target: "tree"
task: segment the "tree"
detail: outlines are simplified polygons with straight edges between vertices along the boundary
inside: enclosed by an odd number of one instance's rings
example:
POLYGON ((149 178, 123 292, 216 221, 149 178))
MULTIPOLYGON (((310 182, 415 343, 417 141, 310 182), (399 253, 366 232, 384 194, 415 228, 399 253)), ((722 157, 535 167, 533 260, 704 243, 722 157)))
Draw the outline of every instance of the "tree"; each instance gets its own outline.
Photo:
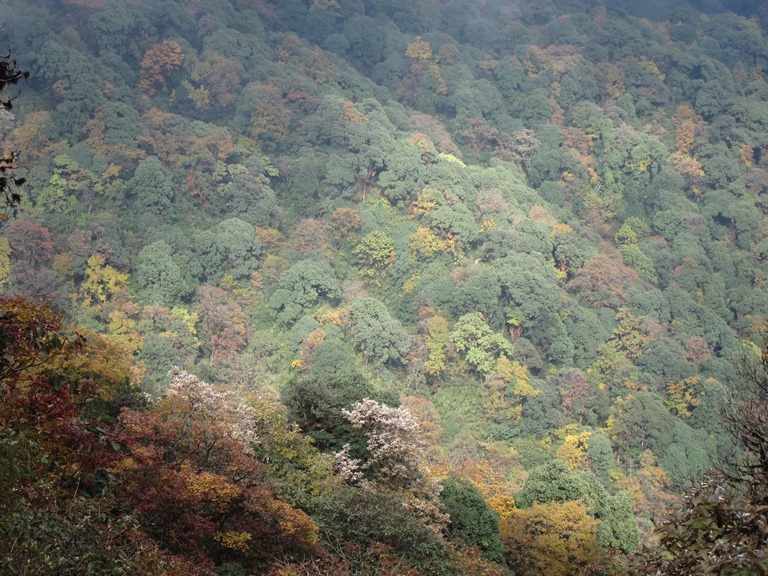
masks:
POLYGON ((375 366, 382 367, 387 364, 396 364, 402 359, 411 347, 410 339, 399 321, 391 316, 385 305, 375 298, 365 297, 355 301, 350 308, 350 312, 353 324, 351 330, 353 340, 360 348, 367 361, 372 360, 375 366))
MULTIPOLYGON (((79 202, 84 207, 88 214, 91 214, 98 200, 103 197, 106 189, 105 182, 108 178, 105 170, 105 178, 100 176, 84 168, 80 164, 67 154, 61 154, 54 157, 54 173, 49 181, 49 185, 41 191, 36 202, 38 209, 43 208, 50 212, 57 212, 57 205, 77 207, 79 202)), ((134 111, 136 123, 140 117, 134 111)), ((115 177, 114 173, 109 177, 115 177)))
POLYGON ((137 86, 150 97, 159 89, 167 89, 167 76, 183 64, 185 57, 179 44, 172 40, 166 40, 149 48, 145 53, 140 63, 140 74, 141 78, 137 86))
POLYGON ((352 574, 377 574, 390 576, 415 576, 419 574, 451 574, 456 573, 450 557, 450 548, 439 533, 419 519, 415 512, 404 507, 402 495, 364 489, 343 484, 335 486, 317 498, 317 518, 321 528, 321 538, 346 561, 347 571, 334 566, 329 570, 318 573, 345 576, 352 574))
POLYGON ((638 524, 634 516, 632 496, 628 491, 622 490, 608 497, 604 510, 600 517, 601 523, 598 528, 598 543, 601 547, 611 550, 620 550, 624 552, 631 552, 636 549, 639 539, 639 529, 638 524))
POLYGON ((499 515, 491 509, 478 488, 471 481, 450 477, 442 481, 442 490, 440 498, 450 519, 447 531, 449 536, 462 541, 468 546, 477 546, 480 550, 482 555, 492 560, 503 561, 503 549, 499 532, 499 515))
POLYGON ((579 501, 584 503, 590 515, 601 521, 597 531, 598 541, 601 547, 630 551, 634 550, 638 541, 638 527, 633 512, 631 494, 625 490, 611 495, 589 470, 572 470, 568 464, 560 460, 554 460, 532 470, 523 489, 515 499, 521 508, 526 508, 536 503, 579 501))
POLYGON ((451 305, 452 310, 458 317, 469 311, 479 312, 488 320, 492 326, 499 328, 503 323, 502 313, 500 301, 502 294, 502 290, 496 270, 489 266, 482 266, 467 280, 458 284, 454 293, 451 305))
POLYGON ((55 295, 57 281, 56 274, 51 267, 53 259, 55 244, 53 235, 49 229, 35 221, 24 219, 14 219, 4 231, 11 250, 11 293, 19 293, 31 298, 50 298, 55 295))
MULTIPOLYGON (((0 220, 3 220, 14 214, 17 207, 21 201, 21 196, 16 189, 25 183, 25 178, 16 177, 13 173, 19 156, 16 152, 5 152, 0 159, 0 220)), ((29 71, 20 71, 16 69, 16 61, 11 58, 11 52, 0 58, 0 92, 10 85, 16 85, 18 81, 29 77, 29 71)), ((12 118, 12 97, 4 101, 0 101, 0 118, 12 118)))
POLYGON ((637 273, 608 254, 599 254, 589 259, 582 268, 576 271, 570 285, 579 289, 584 299, 596 307, 608 304, 618 304, 623 302, 625 288, 637 281, 637 273))
POLYGON ((287 105, 280 87, 274 84, 258 84, 252 83, 247 86, 243 92, 238 107, 252 117, 248 133, 254 138, 272 148, 276 147, 290 137, 290 131, 293 114, 291 110, 287 105))
POLYGON ((669 382, 666 387, 668 396, 666 403, 672 413, 681 418, 689 419, 696 408, 702 404, 697 391, 700 387, 701 379, 699 376, 693 376, 688 378, 684 378, 678 381, 669 382))
POLYGON ((559 379, 562 384, 560 390, 563 406, 567 417, 574 419, 583 424, 589 412, 589 403, 591 395, 590 385, 582 371, 577 368, 561 375, 559 379))
POLYGON ((471 366, 484 375, 490 373, 496 365, 498 358, 503 357, 509 357, 512 353, 512 348, 509 342, 500 334, 492 331, 479 312, 473 312, 462 316, 458 319, 450 336, 450 340, 456 347, 457 351, 465 353, 465 359, 471 366))
POLYGON ((166 213, 170 207, 174 194, 174 188, 173 177, 156 156, 148 156, 139 163, 133 177, 127 185, 134 196, 140 210, 158 214, 166 213))
POLYGON ((197 291, 197 303, 195 309, 199 313, 205 333, 209 340, 211 362, 215 363, 221 361, 226 356, 242 352, 247 343, 247 321, 239 305, 231 300, 226 291, 218 287, 207 285, 201 285, 197 291))
POLYGON ((647 574, 649 569, 658 575, 673 576, 710 573, 726 576, 745 576, 764 572, 766 565, 768 534, 766 528, 768 517, 764 506, 740 495, 738 489, 720 474, 715 474, 686 494, 681 507, 658 528, 657 533, 660 538, 660 553, 638 557, 637 574, 647 574))
POLYGON ((394 263, 397 258, 397 254, 395 250, 393 240, 384 232, 379 230, 370 233, 364 236, 354 250, 360 269, 361 276, 372 281, 376 286, 380 283, 389 267, 394 263))
MULTIPOLYGON (((2 298, 0 304, 0 442, 0 568, 3 573, 17 574, 32 566, 38 574, 116 573, 153 571, 153 566, 177 574, 183 569, 181 560, 175 569, 153 545, 139 525, 125 516, 114 512, 108 470, 115 461, 116 452, 106 436, 122 406, 142 407, 142 399, 130 382, 136 375, 126 354, 105 338, 68 325, 48 306, 37 306, 23 300, 2 298), (51 546, 59 552, 55 555, 45 555, 51 546), (105 547, 103 538, 107 538, 111 545, 105 547)), ((211 576, 190 566, 190 574, 211 576)))
POLYGON ((169 334, 150 333, 146 335, 138 352, 136 358, 138 365, 143 369, 142 389, 153 398, 161 397, 169 382, 168 372, 174 366, 182 364, 181 354, 176 348, 169 334))
POLYGON ((254 227, 250 224, 238 218, 231 218, 221 222, 210 230, 199 233, 196 239, 196 250, 207 281, 213 283, 219 280, 223 274, 228 274, 239 280, 249 278, 258 266, 258 258, 261 252, 261 242, 254 227))
POLYGON ((355 233, 360 229, 361 219, 359 211, 353 208, 346 207, 342 207, 336 209, 331 215, 331 221, 333 232, 333 239, 337 246, 341 247, 347 243, 355 241, 355 233))
POLYGON ((354 404, 351 409, 342 411, 346 420, 350 422, 355 430, 361 431, 366 440, 366 446, 359 459, 354 457, 349 443, 334 455, 339 473, 348 483, 361 485, 365 489, 402 496, 405 508, 411 510, 426 524, 439 529, 445 526, 448 519, 444 513, 439 498, 441 486, 426 465, 426 447, 419 431, 419 425, 405 407, 394 408, 367 398, 354 404))
POLYGON ((597 537, 598 520, 589 515, 583 501, 568 501, 560 503, 542 504, 538 503, 527 509, 515 511, 511 516, 502 522, 501 535, 505 555, 508 565, 513 566, 524 576, 541 575, 545 576, 590 575, 598 567, 600 559, 597 537))
POLYGON ((646 327, 646 318, 634 316, 630 310, 624 307, 620 307, 616 313, 616 320, 618 323, 612 334, 609 341, 614 344, 615 349, 623 353, 630 359, 635 360, 642 354, 651 340, 646 327))
MULTIPOLYGON (((243 70, 242 64, 233 58, 228 58, 213 50, 206 50, 204 54, 204 58, 195 64, 191 76, 193 81, 199 84, 197 90, 201 90, 213 97, 214 103, 223 108, 229 107, 236 102, 239 92, 243 70)), ((200 106, 204 108, 208 106, 200 106)))
POLYGON ((274 226, 280 213, 280 208, 277 203, 275 193, 271 188, 268 175, 277 175, 275 170, 267 166, 261 156, 256 155, 245 158, 242 163, 228 164, 217 162, 213 175, 217 193, 221 196, 221 206, 222 212, 239 218, 255 226, 262 227, 274 226))
POLYGON ((620 462, 628 462, 638 459, 647 447, 658 453, 662 447, 672 444, 675 419, 667 410, 661 398, 656 394, 642 390, 624 399, 620 399, 614 404, 612 423, 609 433, 620 462))
POLYGON ((383 160, 384 168, 378 176, 378 183, 389 200, 394 204, 406 204, 410 202, 418 189, 418 184, 424 170, 422 162, 422 148, 410 140, 398 140, 385 150, 383 160))
POLYGON ((522 404, 529 398, 534 398, 542 392, 530 384, 530 376, 526 367, 515 361, 511 361, 505 356, 500 356, 496 361, 495 368, 486 377, 486 385, 483 391, 483 409, 489 421, 501 424, 519 421, 522 411, 522 404))
POLYGON ((136 259, 135 274, 136 281, 144 300, 151 304, 158 304, 173 305, 185 299, 190 294, 190 288, 184 279, 180 268, 172 257, 172 248, 167 242, 160 240, 145 247, 140 251, 136 259))
POLYGON ((264 466, 250 456, 248 444, 256 440, 255 422, 250 410, 193 376, 173 370, 171 386, 166 396, 148 412, 123 410, 115 436, 125 447, 125 454, 112 468, 117 481, 116 494, 122 507, 140 519, 160 546, 174 553, 183 554, 207 566, 236 560, 245 566, 254 566, 272 557, 310 550, 317 539, 316 525, 306 514, 277 498, 272 487, 264 479, 264 466))
POLYGON ((536 326, 545 322, 548 317, 556 312, 559 306, 559 299, 558 288, 552 267, 546 265, 538 259, 528 255, 519 254, 505 258, 499 262, 499 281, 501 285, 507 320, 512 330, 517 329, 518 335, 521 328, 536 326))
POLYGON ((450 333, 448 321, 443 317, 438 315, 427 319, 425 323, 427 334, 426 339, 427 357, 424 363, 424 369, 427 374, 431 376, 435 376, 441 373, 446 367, 446 348, 450 343, 450 333))
POLYGON ((723 414, 727 430, 744 449, 738 458, 731 458, 723 469, 714 472, 695 488, 689 490, 679 508, 659 526, 660 552, 647 554, 638 559, 638 574, 650 567, 659 574, 671 576, 708 573, 738 576, 763 573, 768 565, 768 438, 768 422, 766 418, 768 402, 768 340, 756 353, 747 352, 741 363, 741 385, 739 393, 734 394, 730 405, 723 414))
POLYGON ((270 307, 274 310, 278 320, 287 323, 293 322, 320 304, 322 300, 333 301, 341 297, 341 288, 338 280, 328 261, 322 260, 307 259, 297 262, 280 276, 279 287, 273 294, 269 300, 270 307))
POLYGON ((55 245, 52 233, 48 228, 33 220, 21 219, 12 221, 6 233, 14 260, 21 266, 34 268, 49 263, 53 256, 55 245))
MULTIPOLYGON (((584 487, 579 481, 579 477, 566 463, 559 460, 554 460, 550 463, 534 468, 531 472, 523 489, 516 497, 516 501, 519 507, 524 508, 530 507, 535 503, 544 503, 583 500, 595 501, 594 497, 584 492, 584 487)), ((600 498, 606 494, 603 488, 600 498)))
POLYGON ((286 384, 281 391, 281 399, 302 430, 312 437, 321 450, 338 449, 349 440, 350 429, 341 411, 347 409, 360 400, 378 396, 357 365, 354 356, 343 343, 336 339, 326 338, 316 349, 310 360, 308 369, 304 372, 297 372, 286 384))

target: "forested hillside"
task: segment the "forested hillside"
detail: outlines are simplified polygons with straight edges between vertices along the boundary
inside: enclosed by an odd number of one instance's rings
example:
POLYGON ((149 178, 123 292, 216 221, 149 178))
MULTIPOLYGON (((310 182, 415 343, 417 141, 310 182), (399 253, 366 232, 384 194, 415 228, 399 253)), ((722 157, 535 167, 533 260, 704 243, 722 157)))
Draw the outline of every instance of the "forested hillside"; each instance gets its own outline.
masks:
POLYGON ((29 79, 1 91, 13 104, 0 118, 5 174, 26 179, 18 206, 6 205, 0 235, 0 572, 9 574, 538 575, 661 573, 705 573, 697 562, 730 565, 717 574, 751 574, 768 562, 765 501, 750 499, 749 536, 727 552, 716 528, 680 516, 661 533, 653 528, 676 510, 717 509, 700 494, 730 486, 710 476, 693 500, 684 494, 713 470, 761 451, 738 421, 764 426, 768 357, 763 340, 768 314, 768 11, 762 2, 621 2, 542 0, 8 0, 0 4, 0 40, 29 79), (690 565, 673 567, 674 550, 695 550, 696 529, 712 538, 690 565), (746 384, 758 383, 758 400, 735 402, 746 384))

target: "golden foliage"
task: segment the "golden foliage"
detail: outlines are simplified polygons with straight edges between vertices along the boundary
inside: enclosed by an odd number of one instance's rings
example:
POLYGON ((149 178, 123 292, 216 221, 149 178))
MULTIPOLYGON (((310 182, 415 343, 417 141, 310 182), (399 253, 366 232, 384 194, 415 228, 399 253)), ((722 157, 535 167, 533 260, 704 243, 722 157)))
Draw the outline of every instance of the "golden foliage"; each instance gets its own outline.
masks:
POLYGON ((571 469, 588 469, 590 461, 587 451, 588 443, 592 433, 588 431, 577 433, 564 436, 562 445, 558 449, 556 453, 557 458, 567 463, 571 469))
POLYGON ((571 576, 592 574, 600 556, 597 541, 597 527, 600 522, 588 514, 585 504, 580 501, 568 501, 563 503, 535 504, 530 508, 516 511, 500 523, 501 535, 508 563, 523 575, 558 576, 571 576))
POLYGON ((185 59, 181 46, 173 40, 166 40, 149 48, 140 62, 140 79, 137 86, 148 95, 152 96, 158 88, 163 89, 167 87, 166 76, 171 72, 181 67, 185 59))
POLYGON ((242 552, 247 552, 250 544, 249 544, 253 537, 251 533, 246 532, 228 531, 218 532, 214 535, 214 539, 226 548, 242 552))
POLYGON ((94 254, 87 259, 88 266, 85 271, 86 279, 80 287, 80 296, 87 307, 93 304, 103 304, 109 301, 120 291, 126 288, 129 277, 128 273, 120 272, 106 263, 104 256, 100 254, 94 254))
POLYGON ((445 251, 447 246, 446 241, 440 238, 432 232, 429 228, 423 227, 419 227, 411 237, 410 248, 416 257, 430 258, 436 254, 445 251))

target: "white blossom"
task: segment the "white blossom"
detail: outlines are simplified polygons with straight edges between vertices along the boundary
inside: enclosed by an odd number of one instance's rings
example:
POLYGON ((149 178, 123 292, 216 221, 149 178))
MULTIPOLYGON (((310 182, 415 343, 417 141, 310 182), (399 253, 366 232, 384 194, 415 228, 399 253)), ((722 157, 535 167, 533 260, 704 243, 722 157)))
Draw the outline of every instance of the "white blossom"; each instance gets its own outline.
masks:
POLYGON ((365 435, 367 442, 367 460, 361 465, 360 461, 349 456, 349 444, 345 445, 341 451, 334 454, 340 475, 348 482, 355 483, 367 488, 396 493, 402 497, 405 505, 420 517, 438 530, 447 523, 448 517, 442 512, 439 497, 441 486, 439 480, 433 477, 426 465, 426 447, 420 432, 419 424, 405 407, 394 408, 369 399, 365 399, 353 405, 351 410, 342 410, 344 417, 365 435), (361 479, 367 471, 368 482, 361 479))
POLYGON ((363 478, 363 474, 360 468, 361 460, 353 458, 349 455, 350 445, 346 443, 341 450, 333 453, 336 466, 336 470, 340 477, 350 484, 358 484, 363 478))

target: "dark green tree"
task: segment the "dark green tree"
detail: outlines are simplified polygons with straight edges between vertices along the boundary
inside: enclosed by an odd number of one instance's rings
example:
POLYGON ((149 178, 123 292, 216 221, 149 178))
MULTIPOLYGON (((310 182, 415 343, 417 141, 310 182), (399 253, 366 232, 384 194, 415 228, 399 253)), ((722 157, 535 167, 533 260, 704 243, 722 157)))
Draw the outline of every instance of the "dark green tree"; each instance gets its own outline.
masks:
POLYGON ((442 482, 443 490, 440 497, 446 513, 450 516, 450 521, 447 531, 450 537, 461 541, 468 546, 477 546, 485 557, 498 562, 503 562, 503 549, 500 538, 498 514, 491 509, 476 486, 469 481, 458 478, 449 477, 442 482))
POLYGON ((355 343, 361 350, 367 361, 371 361, 375 367, 382 367, 387 364, 394 365, 400 362, 411 347, 411 342, 409 337, 398 320, 392 317, 384 304, 375 298, 365 297, 357 300, 352 304, 350 311, 353 323, 351 330, 352 337, 355 343))
POLYGON ((219 223, 207 234, 200 238, 200 243, 205 252, 199 256, 204 259, 202 263, 207 273, 208 281, 215 281, 223 274, 229 274, 238 279, 247 279, 252 272, 256 270, 261 249, 261 243, 252 225, 238 218, 230 218, 219 223))
POLYGON ((181 269, 173 259, 171 246, 166 242, 161 240, 148 245, 140 251, 137 257, 135 267, 135 278, 139 293, 143 300, 150 304, 160 304, 170 306, 176 305, 189 296, 191 291, 189 285, 185 282, 181 269))
POLYGON ((378 396, 364 376, 357 364, 354 356, 344 343, 332 338, 328 338, 314 350, 307 372, 293 375, 281 391, 281 399, 301 428, 312 437, 321 450, 338 450, 347 442, 355 442, 352 426, 343 418, 342 409, 349 409, 354 403, 366 398, 372 398, 378 396))
POLYGON ((280 276, 279 287, 273 294, 269 300, 269 304, 279 320, 285 323, 293 322, 320 304, 323 300, 334 301, 341 297, 341 288, 338 280, 333 270, 327 261, 321 260, 308 259, 299 261, 280 276))
POLYGON ((167 170, 156 156, 148 156, 139 163, 133 177, 128 183, 128 188, 135 199, 137 211, 159 214, 166 213, 170 207, 174 194, 174 186, 172 174, 167 170))
MULTIPOLYGON (((533 469, 525 483, 523 490, 516 496, 515 500, 519 507, 526 508, 536 503, 565 502, 563 501, 585 499, 588 495, 583 493, 583 487, 575 473, 570 469, 566 463, 559 460, 553 460, 548 463, 533 469)), ((605 496, 600 493, 600 497, 605 496)))
POLYGON ((142 389, 154 397, 161 397, 171 380, 168 372, 172 366, 180 364, 181 358, 179 353, 175 348, 171 339, 161 334, 149 334, 137 356, 137 360, 143 364, 145 371, 142 381, 142 389))

